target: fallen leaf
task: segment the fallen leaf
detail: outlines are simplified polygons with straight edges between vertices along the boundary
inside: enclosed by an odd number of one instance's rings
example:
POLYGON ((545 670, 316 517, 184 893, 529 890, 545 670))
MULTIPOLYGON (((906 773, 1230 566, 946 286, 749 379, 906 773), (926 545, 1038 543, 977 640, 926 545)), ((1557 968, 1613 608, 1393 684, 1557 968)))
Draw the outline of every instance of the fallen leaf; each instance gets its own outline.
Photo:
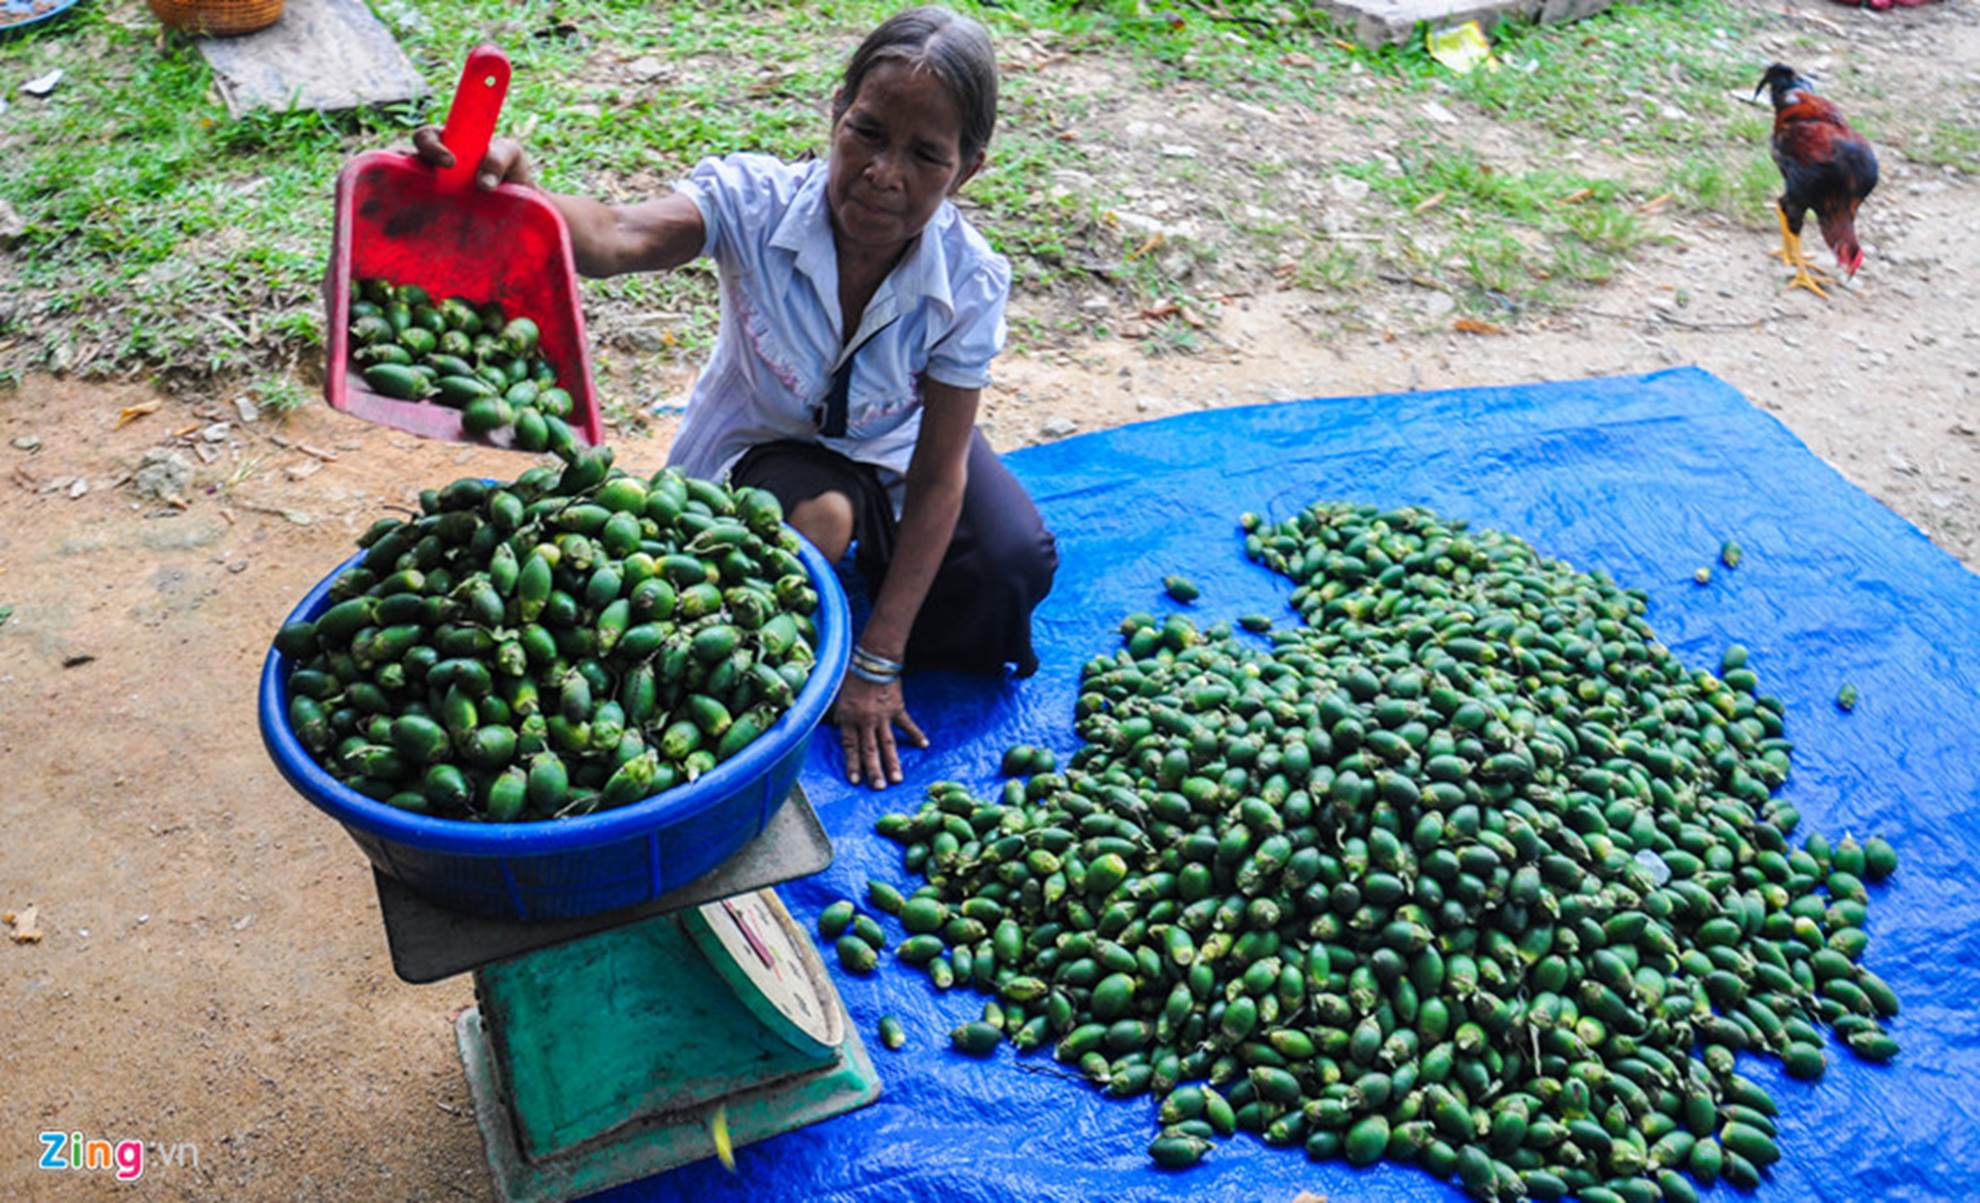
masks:
POLYGON ((68 656, 60 663, 64 669, 83 666, 93 662, 98 658, 94 655, 85 653, 68 656))
POLYGON ((1674 194, 1667 191, 1648 201, 1639 206, 1638 211, 1644 214, 1654 213, 1674 199, 1674 194))
POLYGON ((38 943, 42 941, 44 935, 37 927, 38 907, 30 904, 17 914, 10 912, 4 918, 11 928, 10 937, 16 944, 38 943))
POLYGON ((1411 214, 1420 214, 1440 205, 1447 195, 1447 191, 1438 191, 1415 206, 1411 214))
POLYGON ((338 458, 337 453, 318 448, 306 443, 298 443, 297 449, 308 455, 325 462, 336 462, 338 458))
POLYGON ((1153 321, 1160 320, 1177 315, 1180 311, 1180 307, 1172 302, 1144 309, 1139 313, 1143 319, 1153 321))
POLYGON ((1588 199, 1594 195, 1594 190, 1588 187, 1584 187, 1562 197, 1559 203, 1572 204, 1588 199))
POLYGON ((1498 335, 1506 333, 1503 328, 1492 323, 1470 318, 1456 318, 1452 324, 1455 331, 1479 335, 1498 335))
POLYGON ((156 411, 161 407, 162 402, 154 399, 135 405, 122 408, 119 413, 113 429, 119 429, 140 418, 156 411))
POLYGON ((1157 230, 1148 235, 1147 239, 1136 249, 1129 252, 1127 258, 1131 260, 1139 258, 1148 254, 1161 245, 1164 240, 1163 232, 1157 230))
POLYGON ((731 1173, 736 1173, 736 1165, 726 1115, 726 1105, 722 1104, 717 1107, 711 1121, 711 1134, 717 1155, 723 1166, 731 1173))

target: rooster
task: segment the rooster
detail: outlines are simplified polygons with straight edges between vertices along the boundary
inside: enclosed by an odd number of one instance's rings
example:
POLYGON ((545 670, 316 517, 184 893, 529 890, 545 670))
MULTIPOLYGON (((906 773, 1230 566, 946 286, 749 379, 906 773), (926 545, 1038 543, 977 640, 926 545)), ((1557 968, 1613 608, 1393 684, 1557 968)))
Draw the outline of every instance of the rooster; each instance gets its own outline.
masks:
POLYGON ((1772 253, 1796 269, 1788 287, 1801 287, 1827 298, 1801 246, 1800 233, 1807 211, 1814 210, 1822 234, 1844 272, 1853 277, 1865 258, 1853 227, 1856 211, 1878 182, 1878 163, 1870 144, 1851 128, 1836 105, 1814 93, 1812 85, 1788 65, 1776 63, 1769 67, 1753 94, 1770 89, 1775 115, 1771 154, 1785 181, 1785 190, 1777 203, 1783 246, 1772 253))

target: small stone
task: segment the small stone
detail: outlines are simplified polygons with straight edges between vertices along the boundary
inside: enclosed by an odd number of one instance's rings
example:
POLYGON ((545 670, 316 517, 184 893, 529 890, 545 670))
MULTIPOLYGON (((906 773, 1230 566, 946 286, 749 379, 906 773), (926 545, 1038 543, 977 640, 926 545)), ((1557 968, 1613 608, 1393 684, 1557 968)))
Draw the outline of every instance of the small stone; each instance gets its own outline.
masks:
POLYGON ((21 86, 21 92, 39 98, 50 95, 66 75, 62 68, 57 68, 37 78, 24 82, 21 86))
POLYGON ((221 421, 212 423, 199 432, 199 437, 206 442, 213 443, 224 442, 229 436, 231 427, 228 422, 221 421))
POLYGON ((1432 121, 1441 124, 1453 125, 1459 124, 1460 120, 1450 109, 1435 101, 1427 101, 1421 107, 1421 111, 1432 121))
POLYGON ((149 923, 151 917, 149 913, 144 913, 137 916, 136 921, 137 925, 144 925, 149 923))
POLYGON ((244 424, 252 424, 258 422, 260 414, 259 407, 249 398, 245 396, 239 396, 234 399, 234 404, 240 421, 244 424))
POLYGON ((1346 176, 1333 176, 1329 181, 1331 189, 1337 198, 1346 204, 1355 204, 1365 199, 1371 193, 1371 185, 1364 181, 1346 176))
POLYGON ((14 448, 31 453, 39 450, 42 445, 42 441, 38 436, 30 435, 16 436, 11 443, 14 448))
POLYGON ((154 448, 146 454, 133 478, 133 484, 140 495, 163 501, 181 497, 194 476, 194 466, 179 452, 166 448, 154 448))
POLYGON ((566 115, 598 119, 604 113, 601 105, 590 103, 581 103, 566 106, 560 111, 566 115))
POLYGON ((1071 419, 1063 417, 1051 417, 1045 422, 1041 429, 1043 434, 1049 438, 1059 438, 1067 436, 1075 432, 1078 428, 1078 423, 1071 419))
POLYGON ((1455 299, 1447 293, 1433 290, 1424 297, 1424 311, 1426 316, 1432 319, 1441 319, 1455 310, 1457 303, 1455 299))
POLYGON ((1163 143, 1160 148, 1161 153, 1164 157, 1189 159, 1198 157, 1198 151, 1192 146, 1185 144, 1163 143))
MULTIPOLYGON (((14 207, 4 200, 0 200, 0 244, 7 244, 18 238, 26 232, 27 224, 14 207)), ((5 109, 4 101, 0 101, 0 113, 4 113, 5 109)))
POLYGON ((203 464, 213 464, 220 458, 220 450, 215 446, 204 442, 195 444, 193 448, 203 464))
POLYGON ((1114 303, 1112 299, 1102 294, 1091 294, 1080 303, 1080 309, 1087 314, 1097 316, 1104 315, 1112 311, 1114 307, 1114 303))
POLYGON ((227 569, 229 573, 238 575, 246 570, 249 566, 249 562, 245 560, 240 560, 227 565, 227 569))
POLYGON ((79 499, 87 493, 89 487, 87 481, 79 477, 71 485, 68 492, 69 499, 79 499))
POLYGON ((652 56, 642 56, 628 65, 627 71, 632 78, 640 82, 650 82, 665 73, 666 67, 662 61, 652 56))

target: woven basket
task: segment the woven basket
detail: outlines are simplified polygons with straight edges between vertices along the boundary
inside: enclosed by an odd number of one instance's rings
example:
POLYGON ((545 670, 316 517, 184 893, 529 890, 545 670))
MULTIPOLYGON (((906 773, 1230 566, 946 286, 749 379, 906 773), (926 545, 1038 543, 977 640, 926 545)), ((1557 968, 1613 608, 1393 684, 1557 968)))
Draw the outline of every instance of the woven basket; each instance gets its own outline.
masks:
POLYGON ((149 6, 164 26, 173 30, 217 36, 230 36, 254 32, 270 26, 282 15, 285 0, 148 0, 149 6))

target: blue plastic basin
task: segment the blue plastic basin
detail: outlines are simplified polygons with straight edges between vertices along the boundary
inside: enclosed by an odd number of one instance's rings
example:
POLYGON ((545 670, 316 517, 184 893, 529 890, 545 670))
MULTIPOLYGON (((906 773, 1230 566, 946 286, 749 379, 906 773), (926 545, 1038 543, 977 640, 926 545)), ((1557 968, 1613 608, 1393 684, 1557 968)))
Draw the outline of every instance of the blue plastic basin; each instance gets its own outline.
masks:
MULTIPOLYGON (((847 600, 830 567, 808 541, 798 551, 818 595, 816 665, 791 706, 772 727, 734 756, 700 778, 633 804, 583 817, 506 823, 485 823, 414 814, 359 794, 326 772, 296 738, 288 718, 289 659, 271 647, 260 679, 259 714, 263 741, 281 774, 304 798, 340 822, 376 867, 441 906, 480 915, 521 920, 562 919, 594 914, 649 901, 711 870, 765 827, 795 783, 812 732, 825 715, 842 677, 850 652, 847 600)), ((362 551, 311 590, 286 621, 312 620, 329 607, 328 592, 335 578, 362 558, 362 551)))

